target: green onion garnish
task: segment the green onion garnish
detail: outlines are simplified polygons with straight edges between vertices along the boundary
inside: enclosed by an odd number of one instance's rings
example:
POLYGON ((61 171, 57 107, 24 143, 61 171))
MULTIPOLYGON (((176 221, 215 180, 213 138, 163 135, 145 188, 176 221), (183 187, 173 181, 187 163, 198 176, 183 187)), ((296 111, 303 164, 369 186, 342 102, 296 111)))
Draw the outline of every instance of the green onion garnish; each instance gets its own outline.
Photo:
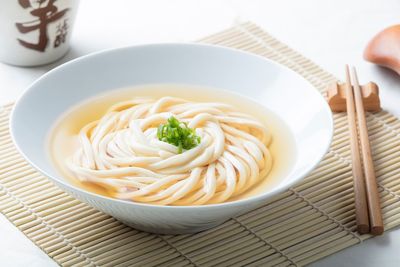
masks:
POLYGON ((175 117, 171 116, 168 120, 166 124, 161 124, 158 128, 157 132, 157 136, 159 140, 176 146, 178 149, 178 153, 182 153, 183 148, 184 149, 188 150, 195 147, 199 144, 201 140, 200 136, 196 135, 195 130, 188 127, 186 122, 179 122, 175 117))

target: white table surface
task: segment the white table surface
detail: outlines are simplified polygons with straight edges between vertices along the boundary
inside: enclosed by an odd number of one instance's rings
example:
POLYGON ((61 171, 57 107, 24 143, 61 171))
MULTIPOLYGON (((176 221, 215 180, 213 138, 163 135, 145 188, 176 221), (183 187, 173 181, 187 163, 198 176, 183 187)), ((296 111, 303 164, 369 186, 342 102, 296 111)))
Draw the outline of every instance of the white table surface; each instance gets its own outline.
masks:
MULTIPOLYGON (((306 0, 300 1, 280 0, 274 1, 260 0, 114 0, 82 0, 75 28, 73 34, 71 51, 65 58, 55 64, 34 68, 19 68, 0 63, 0 105, 15 100, 31 82, 58 64, 94 51, 121 46, 157 42, 192 41, 229 27, 237 22, 250 20, 256 23, 272 34, 338 77, 343 77, 343 67, 346 62, 357 66, 361 82, 372 80, 380 85, 383 108, 400 118, 400 77, 389 71, 372 65, 362 60, 362 52, 368 40, 378 31, 389 25, 399 23, 400 1, 396 0, 346 0, 306 0)), ((381 236, 352 247, 316 262, 311 266, 400 266, 400 227, 381 236)), ((58 266, 38 248, 0 214, 0 266, 58 266)))

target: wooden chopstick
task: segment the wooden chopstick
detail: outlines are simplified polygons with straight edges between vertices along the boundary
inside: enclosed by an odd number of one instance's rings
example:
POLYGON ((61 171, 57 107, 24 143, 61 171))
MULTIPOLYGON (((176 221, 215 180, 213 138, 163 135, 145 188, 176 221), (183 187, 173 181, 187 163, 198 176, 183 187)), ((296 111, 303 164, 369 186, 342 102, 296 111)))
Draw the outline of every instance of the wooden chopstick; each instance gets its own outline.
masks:
POLYGON ((353 91, 350 78, 349 68, 347 64, 345 69, 346 75, 346 104, 348 120, 350 135, 353 179, 355 199, 356 220, 357 228, 358 233, 363 234, 368 233, 370 230, 367 201, 364 178, 362 169, 359 149, 357 129, 356 122, 356 113, 354 100, 353 91))
MULTIPOLYGON (((364 171, 365 177, 366 193, 368 203, 368 207, 370 223, 371 227, 370 232, 374 235, 378 235, 382 234, 384 230, 382 217, 380 203, 380 199, 377 184, 373 162, 369 139, 368 133, 363 102, 361 92, 361 87, 360 87, 356 71, 356 70, 353 66, 352 71, 353 88, 355 99, 356 111, 358 122, 361 148, 361 152, 363 161, 364 171)), ((347 71, 348 73, 348 66, 347 71)))

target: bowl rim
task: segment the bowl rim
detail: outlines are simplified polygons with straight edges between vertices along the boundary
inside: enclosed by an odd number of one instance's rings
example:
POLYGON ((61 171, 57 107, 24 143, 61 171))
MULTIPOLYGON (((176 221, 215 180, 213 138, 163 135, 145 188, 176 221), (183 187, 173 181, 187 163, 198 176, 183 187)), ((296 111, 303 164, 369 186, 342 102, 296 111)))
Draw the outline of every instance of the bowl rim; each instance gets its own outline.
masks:
MULTIPOLYGON (((168 42, 166 43, 156 43, 133 45, 101 50, 73 59, 54 68, 41 76, 29 85, 21 95, 17 99, 12 110, 9 123, 11 136, 14 144, 17 150, 30 165, 45 176, 56 183, 60 183, 72 192, 77 191, 81 194, 87 195, 107 201, 116 202, 123 205, 129 205, 152 209, 169 209, 190 210, 217 209, 223 207, 234 207, 258 202, 272 197, 288 189, 298 183, 318 165, 329 150, 333 138, 334 128, 333 116, 328 104, 322 94, 307 80, 303 76, 284 65, 257 54, 234 48, 220 45, 190 42, 168 42), (285 69, 304 81, 321 100, 324 108, 329 115, 329 138, 317 158, 294 179, 290 182, 272 189, 261 194, 242 199, 214 204, 177 206, 171 205, 163 205, 151 204, 113 198, 88 191, 56 177, 39 167, 25 154, 23 149, 19 145, 15 137, 15 114, 22 101, 31 91, 34 87, 49 76, 63 68, 70 65, 77 64, 81 61, 89 60, 92 58, 106 54, 110 54, 126 50, 139 49, 150 47, 168 48, 169 47, 186 47, 188 46, 203 49, 214 49, 225 50, 231 53, 238 53, 248 57, 252 57, 256 59, 265 61, 279 68, 285 69)), ((246 96, 237 92, 231 92, 245 97, 260 104, 250 96, 246 96)))

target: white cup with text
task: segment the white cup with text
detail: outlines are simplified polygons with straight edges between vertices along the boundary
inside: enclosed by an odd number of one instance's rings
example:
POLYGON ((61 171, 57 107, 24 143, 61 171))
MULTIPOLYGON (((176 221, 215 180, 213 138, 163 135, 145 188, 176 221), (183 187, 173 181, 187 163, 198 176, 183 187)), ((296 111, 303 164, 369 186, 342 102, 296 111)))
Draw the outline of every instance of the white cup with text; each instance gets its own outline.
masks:
POLYGON ((0 61, 10 64, 20 66, 35 66, 50 63, 57 60, 65 55, 68 51, 73 26, 79 4, 79 0, 8 0, 1 3, 0 14, 0 61))

